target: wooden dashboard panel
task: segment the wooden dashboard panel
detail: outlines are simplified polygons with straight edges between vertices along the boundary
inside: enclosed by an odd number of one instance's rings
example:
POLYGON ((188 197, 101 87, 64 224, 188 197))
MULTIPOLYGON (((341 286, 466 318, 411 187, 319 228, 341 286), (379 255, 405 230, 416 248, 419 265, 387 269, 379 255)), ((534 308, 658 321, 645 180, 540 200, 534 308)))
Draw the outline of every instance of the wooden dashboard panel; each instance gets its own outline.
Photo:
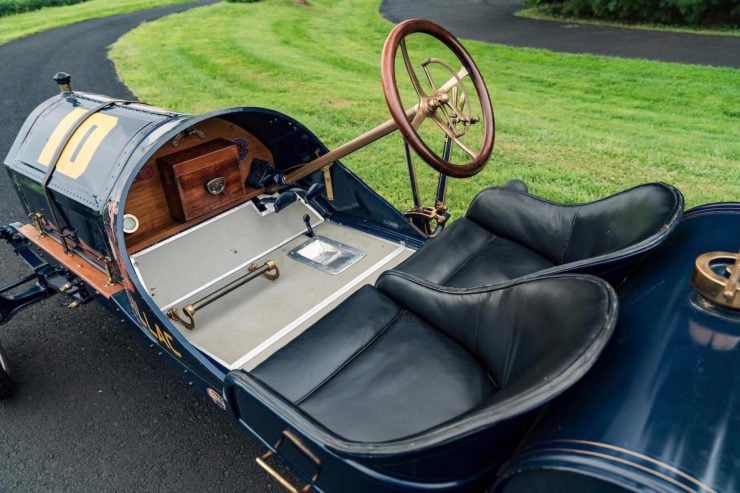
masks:
MULTIPOLYGON (((182 138, 177 147, 173 147, 169 142, 157 151, 141 169, 129 191, 124 209, 125 213, 135 215, 139 220, 139 227, 137 231, 126 236, 127 251, 132 254, 218 214, 237 205, 233 203, 187 222, 183 222, 171 217, 157 163, 158 158, 218 139, 234 140, 243 138, 248 148, 248 154, 238 161, 243 182, 248 175, 252 160, 256 158, 273 163, 273 156, 264 144, 251 134, 240 127, 223 119, 214 118, 197 124, 194 128, 206 134, 203 140, 197 135, 191 135, 182 138)), ((242 203, 260 194, 263 190, 246 187, 243 199, 236 203, 242 203)))

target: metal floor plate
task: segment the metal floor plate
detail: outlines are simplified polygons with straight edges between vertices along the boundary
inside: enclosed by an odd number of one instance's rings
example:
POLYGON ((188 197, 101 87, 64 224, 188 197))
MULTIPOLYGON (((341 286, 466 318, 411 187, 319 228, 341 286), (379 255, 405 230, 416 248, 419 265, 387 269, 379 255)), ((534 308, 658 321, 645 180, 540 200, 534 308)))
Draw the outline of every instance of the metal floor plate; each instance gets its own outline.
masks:
POLYGON ((318 270, 324 272, 331 274, 339 274, 364 257, 365 253, 357 249, 334 240, 323 236, 315 236, 294 248, 288 252, 288 256, 293 259, 318 270))

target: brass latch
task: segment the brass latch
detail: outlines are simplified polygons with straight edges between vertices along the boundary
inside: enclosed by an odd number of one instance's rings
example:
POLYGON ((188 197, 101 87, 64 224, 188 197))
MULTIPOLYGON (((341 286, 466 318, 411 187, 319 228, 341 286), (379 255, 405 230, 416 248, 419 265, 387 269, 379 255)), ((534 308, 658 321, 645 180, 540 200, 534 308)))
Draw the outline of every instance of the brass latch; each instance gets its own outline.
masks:
POLYGON ((179 315, 176 306, 167 310, 166 314, 171 320, 179 322, 186 328, 191 330, 194 329, 196 324, 194 318, 196 312, 238 288, 262 275, 270 280, 274 280, 278 279, 280 274, 277 264, 274 260, 267 260, 264 264, 260 265, 254 264, 247 265, 247 273, 223 287, 204 297, 194 302, 183 307, 182 311, 186 320, 179 315))
POLYGON ((290 493, 309 493, 312 489, 312 485, 315 484, 321 471, 321 464, 319 458, 312 452, 290 431, 286 429, 281 434, 274 446, 275 452, 269 450, 264 454, 256 458, 257 464, 261 467, 284 487, 290 493), (307 484, 300 488, 294 485, 287 479, 266 462, 275 455, 286 438, 305 456, 317 467, 311 479, 311 483, 307 484))

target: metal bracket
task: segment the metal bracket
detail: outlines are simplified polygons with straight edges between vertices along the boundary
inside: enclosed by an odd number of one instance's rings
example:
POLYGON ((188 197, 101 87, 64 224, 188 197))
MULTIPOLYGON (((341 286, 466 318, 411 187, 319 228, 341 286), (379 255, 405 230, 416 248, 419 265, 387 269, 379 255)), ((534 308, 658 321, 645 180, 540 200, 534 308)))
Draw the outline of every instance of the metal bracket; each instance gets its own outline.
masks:
POLYGON ((28 215, 39 236, 45 235, 44 224, 46 224, 46 220, 42 214, 37 212, 32 212, 28 214, 28 215))
POLYGON ((442 203, 434 207, 415 207, 407 211, 404 215, 411 223, 419 229, 427 236, 432 237, 438 234, 444 227, 446 222, 450 217, 450 213, 446 211, 446 205, 442 203), (436 227, 432 228, 432 222, 436 223, 436 227))
POLYGON ((172 147, 178 147, 180 143, 183 138, 188 137, 192 135, 196 135, 200 140, 205 140, 206 136, 205 132, 195 128, 189 128, 179 133, 172 139, 171 143, 172 147))
POLYGON ((327 199, 330 201, 334 201, 334 195, 333 184, 331 174, 331 165, 328 165, 323 168, 323 175, 326 192, 327 199))
POLYGON ((63 292, 75 302, 82 305, 91 299, 85 289, 73 275, 62 267, 53 267, 43 260, 37 253, 33 251, 28 241, 12 226, 0 227, 0 238, 4 240, 12 247, 14 251, 34 272, 0 287, 0 325, 7 323, 13 316, 21 310, 54 295, 59 292, 63 292), (19 288, 29 283, 27 288, 14 294, 6 294, 19 288))
POLYGON ((0 287, 0 326, 9 320, 18 312, 24 308, 34 304, 50 296, 48 288, 39 281, 36 273, 34 273, 0 287), (4 293, 28 283, 32 281, 36 281, 31 287, 18 294, 5 296, 4 293))
POLYGON ((115 281, 114 276, 114 270, 113 259, 108 256, 104 256, 97 259, 103 262, 106 272, 107 277, 107 281, 106 286, 110 286, 114 284, 115 281))

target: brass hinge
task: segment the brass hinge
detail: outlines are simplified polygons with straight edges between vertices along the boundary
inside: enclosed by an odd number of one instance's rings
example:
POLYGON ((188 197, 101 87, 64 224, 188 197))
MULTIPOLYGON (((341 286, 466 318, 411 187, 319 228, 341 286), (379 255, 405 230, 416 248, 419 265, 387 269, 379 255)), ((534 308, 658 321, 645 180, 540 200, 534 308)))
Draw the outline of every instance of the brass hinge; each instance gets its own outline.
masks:
POLYGON ((107 281, 106 286, 110 286, 114 284, 114 273, 113 260, 110 256, 105 256, 99 259, 99 260, 103 262, 105 267, 107 277, 107 281))

